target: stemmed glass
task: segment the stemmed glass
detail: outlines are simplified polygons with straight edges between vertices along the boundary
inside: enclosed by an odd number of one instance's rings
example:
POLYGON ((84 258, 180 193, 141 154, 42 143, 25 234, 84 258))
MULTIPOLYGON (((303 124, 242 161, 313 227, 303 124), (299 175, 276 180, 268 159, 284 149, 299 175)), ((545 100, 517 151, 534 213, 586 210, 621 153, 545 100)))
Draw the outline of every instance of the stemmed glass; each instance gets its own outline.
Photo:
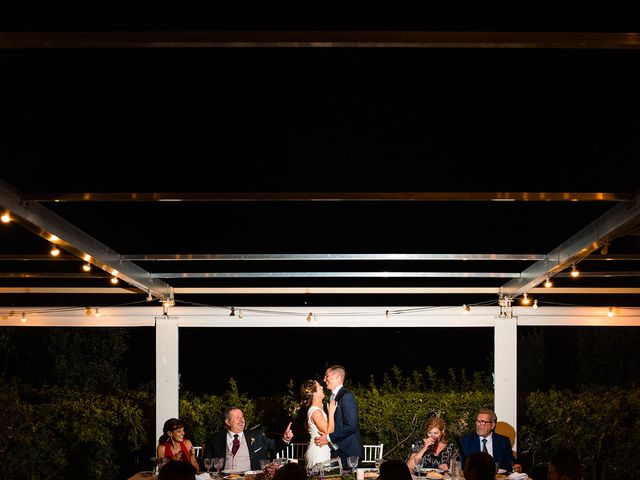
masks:
POLYGON ((378 471, 379 473, 380 465, 384 462, 383 458, 376 458, 374 461, 376 468, 378 471))
POLYGON ((206 458, 204 460, 204 464, 206 469, 207 475, 208 473, 210 477, 210 470, 213 465, 213 458, 206 458))
POLYGON ((351 469, 351 473, 353 476, 354 471, 358 464, 359 458, 358 456, 349 456, 347 459, 347 463, 348 465, 351 469))
POLYGON ((214 458, 213 459, 213 465, 216 469, 216 477, 220 478, 221 476, 221 470, 223 466, 225 461, 224 457, 216 457, 214 458))
POLYGON ((420 477, 424 463, 425 458, 423 457, 420 462, 415 462, 415 466, 416 476, 420 477))

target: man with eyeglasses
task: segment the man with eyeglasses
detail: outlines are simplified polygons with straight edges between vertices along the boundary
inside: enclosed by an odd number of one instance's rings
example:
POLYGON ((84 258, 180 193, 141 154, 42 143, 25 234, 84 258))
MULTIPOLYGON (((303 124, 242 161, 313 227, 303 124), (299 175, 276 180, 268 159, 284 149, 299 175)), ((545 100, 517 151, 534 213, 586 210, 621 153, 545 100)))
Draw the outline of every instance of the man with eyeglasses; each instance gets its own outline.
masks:
POLYGON ((482 409, 477 413, 475 424, 476 432, 464 435, 460 441, 461 451, 461 460, 462 466, 464 466, 466 458, 473 453, 478 452, 486 452, 492 456, 497 468, 520 473, 522 469, 521 465, 517 463, 514 457, 509 438, 494 432, 497 421, 497 417, 494 411, 487 409, 482 409))

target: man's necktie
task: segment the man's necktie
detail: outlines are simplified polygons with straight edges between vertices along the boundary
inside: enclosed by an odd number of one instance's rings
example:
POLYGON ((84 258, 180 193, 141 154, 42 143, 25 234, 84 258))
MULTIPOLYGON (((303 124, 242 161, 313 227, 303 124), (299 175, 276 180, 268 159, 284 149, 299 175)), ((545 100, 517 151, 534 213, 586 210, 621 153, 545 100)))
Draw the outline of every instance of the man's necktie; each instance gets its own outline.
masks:
POLYGON ((488 439, 484 438, 482 440, 482 452, 487 453, 488 453, 487 447, 486 446, 487 440, 488 439))
POLYGON ((335 400, 335 395, 333 392, 330 397, 330 400, 335 400))
MULTIPOLYGON (((234 437, 232 445, 231 453, 235 456, 240 446, 239 436, 238 434, 234 434, 234 437)), ((485 450, 486 452, 486 447, 485 450)))

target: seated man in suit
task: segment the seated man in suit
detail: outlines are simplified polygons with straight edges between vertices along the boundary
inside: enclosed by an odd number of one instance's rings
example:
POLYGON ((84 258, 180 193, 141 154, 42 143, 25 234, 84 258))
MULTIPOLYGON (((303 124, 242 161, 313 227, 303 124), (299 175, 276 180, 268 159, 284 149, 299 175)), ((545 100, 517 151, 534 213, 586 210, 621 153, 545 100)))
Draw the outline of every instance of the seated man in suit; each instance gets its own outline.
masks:
POLYGON ((515 461, 509 438, 494 432, 497 421, 497 416, 492 410, 482 409, 477 414, 475 423, 476 433, 467 434, 463 436, 460 443, 461 451, 461 462, 464 469, 466 458, 473 453, 482 451, 490 454, 499 468, 520 473, 522 470, 521 466, 515 461))
POLYGON ((266 460, 268 451, 276 452, 282 450, 293 438, 290 421, 281 439, 272 439, 265 436, 263 432, 256 430, 245 431, 245 420, 242 410, 236 406, 226 407, 224 414, 225 430, 217 432, 207 441, 205 457, 213 458, 220 457, 225 459, 223 469, 239 472, 260 469, 260 460, 266 460))

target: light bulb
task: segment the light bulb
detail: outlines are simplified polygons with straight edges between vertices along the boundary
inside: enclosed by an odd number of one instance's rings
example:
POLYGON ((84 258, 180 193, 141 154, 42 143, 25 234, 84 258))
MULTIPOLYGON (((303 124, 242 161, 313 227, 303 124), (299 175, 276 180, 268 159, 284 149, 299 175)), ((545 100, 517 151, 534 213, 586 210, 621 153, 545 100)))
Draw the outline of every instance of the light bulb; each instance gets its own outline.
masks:
POLYGON ((50 252, 51 255, 55 257, 59 256, 60 252, 60 251, 56 245, 52 245, 50 252))
POLYGON ((465 315, 469 313, 470 311, 470 306, 466 304, 464 304, 463 307, 463 314, 465 315))
POLYGON ((532 307, 534 309, 538 309, 538 303, 537 299, 535 299, 532 307))
POLYGON ((529 305, 530 303, 530 299, 528 297, 527 293, 524 293, 521 302, 522 305, 529 305))
POLYGON ((84 263, 82 267, 83 271, 87 272, 91 271, 91 264, 89 263, 84 263))
POLYGON ((553 284, 548 276, 547 278, 546 276, 546 282, 545 280, 544 287, 546 288, 550 288, 554 285, 553 284))
POLYGON ((7 212, 6 212, 1 215, 3 216, 0 216, 0 220, 4 223, 9 223, 11 220, 10 214, 7 212))
POLYGON ((117 277, 113 276, 112 276, 110 280, 111 284, 115 284, 114 285, 118 283, 118 281, 119 281, 117 277))
POLYGON ((579 276, 580 274, 580 273, 577 269, 575 264, 572 265, 572 270, 570 274, 571 276, 575 278, 579 276))
POLYGON ((22 312, 21 317, 21 322, 24 323, 27 321, 25 312, 22 312))
POLYGON ((609 307, 607 315, 609 316, 607 317, 613 317, 614 315, 613 307, 609 307))
POLYGON ((230 315, 228 316, 235 316, 235 307, 232 306, 230 311, 230 315))
POLYGON ((95 310, 95 316, 97 317, 101 316, 99 309, 99 307, 96 307, 95 310))

